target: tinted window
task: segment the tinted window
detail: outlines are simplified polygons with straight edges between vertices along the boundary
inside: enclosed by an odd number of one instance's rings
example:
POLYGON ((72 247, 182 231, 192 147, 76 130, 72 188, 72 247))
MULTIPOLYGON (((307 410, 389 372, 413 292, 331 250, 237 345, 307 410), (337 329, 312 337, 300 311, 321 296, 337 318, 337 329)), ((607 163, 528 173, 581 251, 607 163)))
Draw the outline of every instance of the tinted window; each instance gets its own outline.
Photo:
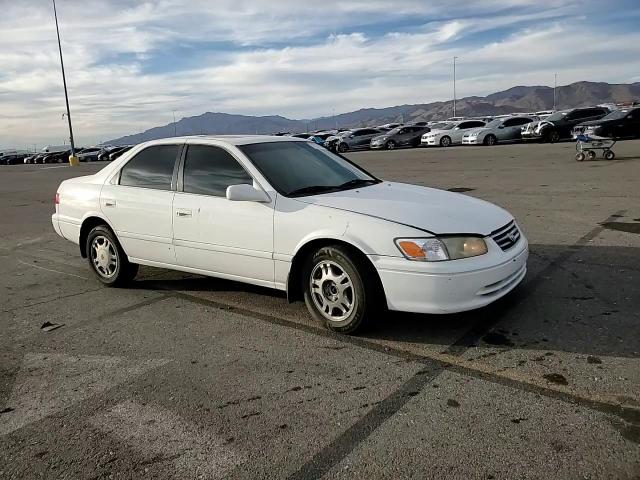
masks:
POLYGON ((184 192, 220 196, 226 196, 226 190, 228 186, 242 184, 252 184, 253 180, 231 154, 222 148, 202 145, 189 145, 185 159, 183 187, 184 192))
POLYGON ((525 118, 512 118, 514 119, 509 119, 504 122, 504 126, 506 127, 510 127, 522 125, 526 124, 531 122, 531 119, 525 118))
POLYGON ((133 157, 121 170, 120 185, 131 186, 164 190, 170 190, 176 157, 181 145, 158 145, 149 147, 145 149, 133 157))
POLYGON ((377 181, 355 166, 344 159, 313 143, 288 141, 290 142, 274 142, 243 145, 239 147, 262 173, 276 190, 287 196, 304 188, 309 192, 298 192, 302 194, 320 193, 324 191, 334 191, 343 188, 356 187, 362 181, 366 182, 377 183, 377 181))

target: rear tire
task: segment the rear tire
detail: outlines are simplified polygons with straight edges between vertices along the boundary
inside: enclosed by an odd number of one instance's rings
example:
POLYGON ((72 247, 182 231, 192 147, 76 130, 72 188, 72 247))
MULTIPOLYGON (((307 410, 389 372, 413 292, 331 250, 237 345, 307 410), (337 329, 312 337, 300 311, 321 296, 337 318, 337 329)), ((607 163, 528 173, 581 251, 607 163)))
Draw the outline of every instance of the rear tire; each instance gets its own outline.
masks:
POLYGON ((115 235, 106 225, 100 225, 93 228, 87 237, 86 246, 87 258, 92 269, 99 281, 107 286, 116 287, 126 285, 134 279, 138 271, 138 265, 130 262, 115 235))
POLYGON ((313 318, 320 322, 327 328, 335 332, 350 334, 362 331, 373 323, 374 315, 384 309, 379 308, 379 300, 385 296, 377 294, 376 284, 373 276, 367 274, 370 266, 366 265, 342 246, 335 245, 320 248, 308 258, 304 267, 302 277, 305 303, 313 318))
POLYGON ((612 160, 615 158, 615 154, 613 151, 609 150, 607 150, 604 154, 604 158, 607 160, 612 160))

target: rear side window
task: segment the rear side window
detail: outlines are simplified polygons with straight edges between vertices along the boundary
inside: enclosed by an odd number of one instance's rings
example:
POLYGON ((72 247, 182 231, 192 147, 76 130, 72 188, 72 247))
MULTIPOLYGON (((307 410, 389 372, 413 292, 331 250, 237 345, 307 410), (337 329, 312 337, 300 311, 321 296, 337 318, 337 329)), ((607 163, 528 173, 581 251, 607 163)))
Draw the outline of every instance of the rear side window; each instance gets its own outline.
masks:
POLYGON ((163 190, 171 190, 172 181, 174 168, 180 145, 155 145, 147 148, 137 154, 122 168, 120 178, 120 185, 163 190))
POLYGON ((227 186, 242 184, 253 184, 253 179, 230 153, 223 149, 218 147, 202 145, 189 145, 185 159, 183 187, 184 192, 225 197, 227 186))

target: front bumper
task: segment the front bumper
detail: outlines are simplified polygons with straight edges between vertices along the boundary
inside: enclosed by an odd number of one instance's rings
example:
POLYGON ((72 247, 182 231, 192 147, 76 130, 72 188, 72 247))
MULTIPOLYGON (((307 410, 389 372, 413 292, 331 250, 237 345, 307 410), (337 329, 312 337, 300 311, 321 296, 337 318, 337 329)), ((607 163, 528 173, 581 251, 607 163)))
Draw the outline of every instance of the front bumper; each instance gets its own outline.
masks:
POLYGON ((370 148, 375 150, 378 149, 384 149, 386 148, 386 144, 384 142, 382 143, 372 143, 370 144, 370 148))
POLYGON ((541 140, 544 136, 543 132, 537 133, 533 131, 530 131, 526 132, 522 132, 521 135, 522 140, 531 140, 529 141, 536 140, 541 140))
POLYGON ((429 137, 425 139, 423 137, 421 140, 421 145, 425 146, 434 146, 439 144, 439 139, 436 139, 436 137, 429 137))
POLYGON ((462 142, 463 145, 478 145, 482 143, 479 139, 479 137, 463 137, 462 142))
POLYGON ((434 273, 427 271, 431 266, 424 264, 424 271, 417 271, 414 264, 411 271, 399 269, 406 260, 389 257, 378 257, 374 261, 383 285, 389 310, 431 314, 444 314, 465 311, 483 307, 507 294, 521 282, 527 272, 528 245, 523 237, 512 249, 513 253, 502 257, 503 261, 489 267, 453 273, 434 273))

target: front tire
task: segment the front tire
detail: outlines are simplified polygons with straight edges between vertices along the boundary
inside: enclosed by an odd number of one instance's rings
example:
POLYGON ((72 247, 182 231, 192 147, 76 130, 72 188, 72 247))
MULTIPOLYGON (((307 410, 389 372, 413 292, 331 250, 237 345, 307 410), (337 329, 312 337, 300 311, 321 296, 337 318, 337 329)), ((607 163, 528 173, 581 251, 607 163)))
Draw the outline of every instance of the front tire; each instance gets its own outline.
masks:
POLYGON ((560 141, 560 135, 556 130, 549 132, 547 136, 548 142, 552 143, 556 143, 560 141))
POLYGON ((348 145, 345 143, 340 143, 337 148, 338 152, 342 153, 346 153, 349 149, 348 145))
POLYGON ((100 225, 93 228, 89 234, 86 241, 86 246, 87 258, 92 269, 100 282, 107 286, 114 287, 122 286, 128 283, 134 279, 138 271, 138 265, 129 262, 125 253, 115 235, 106 225, 100 225))
POLYGON ((386 145, 386 149, 391 150, 395 149, 396 148, 396 144, 395 141, 391 140, 389 141, 388 141, 386 145))
POLYGON ((451 139, 449 136, 445 136, 441 138, 440 142, 439 142, 441 147, 449 147, 451 144, 451 139))
POLYGON ((366 284, 363 279, 368 266, 354 256, 346 248, 339 246, 328 246, 321 248, 308 258, 303 273, 304 298, 308 310, 315 319, 322 323, 330 330, 341 333, 350 334, 363 330, 371 324, 374 314, 380 311, 376 306, 377 301, 381 296, 376 294, 376 287, 372 280, 372 276, 366 275, 369 280, 366 284))
POLYGON ((487 135, 484 140, 484 144, 487 146, 492 146, 496 144, 497 143, 497 139, 495 135, 489 134, 491 135, 487 135))

